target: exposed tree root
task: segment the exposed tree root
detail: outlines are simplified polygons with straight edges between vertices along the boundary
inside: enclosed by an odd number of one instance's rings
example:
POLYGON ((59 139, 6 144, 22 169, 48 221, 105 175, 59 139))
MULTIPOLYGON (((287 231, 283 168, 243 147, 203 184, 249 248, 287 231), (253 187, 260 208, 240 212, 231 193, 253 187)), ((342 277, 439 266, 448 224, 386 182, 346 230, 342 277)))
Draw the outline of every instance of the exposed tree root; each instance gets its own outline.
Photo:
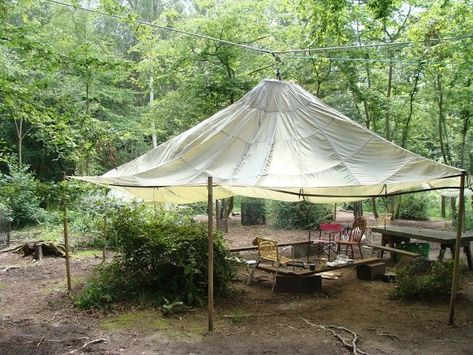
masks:
POLYGON ((345 348, 351 350, 354 355, 358 355, 359 354, 364 355, 368 355, 368 353, 361 350, 357 347, 358 335, 353 331, 347 328, 342 326, 328 325, 321 325, 315 324, 303 318, 304 323, 305 322, 309 325, 322 329, 330 333, 342 342, 345 348), (341 335, 344 333, 350 334, 350 337, 347 338, 341 335))
POLYGON ((109 341, 105 338, 100 338, 98 339, 92 340, 88 342, 87 342, 81 347, 77 349, 75 349, 67 353, 68 354, 73 354, 78 351, 85 349, 88 346, 92 344, 100 343, 104 342, 108 342, 109 341))

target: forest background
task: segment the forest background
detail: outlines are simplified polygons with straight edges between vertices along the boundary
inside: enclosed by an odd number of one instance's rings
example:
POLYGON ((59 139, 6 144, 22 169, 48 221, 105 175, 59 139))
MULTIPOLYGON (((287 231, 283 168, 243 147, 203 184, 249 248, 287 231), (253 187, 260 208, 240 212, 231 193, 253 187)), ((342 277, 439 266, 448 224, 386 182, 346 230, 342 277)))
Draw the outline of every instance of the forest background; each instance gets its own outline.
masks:
POLYGON ((284 80, 296 82, 328 104, 390 141, 428 158, 473 172, 473 136, 471 125, 473 114, 473 2, 468 0, 409 0, 324 0, 310 1, 288 0, 98 0, 94 1, 4 0, 0 2, 0 207, 11 212, 19 225, 42 220, 41 213, 57 202, 58 182, 63 175, 90 175, 100 174, 132 159, 189 128, 234 102, 264 78, 274 78, 277 67, 284 80), (302 48, 322 48, 314 51, 290 51, 302 48))

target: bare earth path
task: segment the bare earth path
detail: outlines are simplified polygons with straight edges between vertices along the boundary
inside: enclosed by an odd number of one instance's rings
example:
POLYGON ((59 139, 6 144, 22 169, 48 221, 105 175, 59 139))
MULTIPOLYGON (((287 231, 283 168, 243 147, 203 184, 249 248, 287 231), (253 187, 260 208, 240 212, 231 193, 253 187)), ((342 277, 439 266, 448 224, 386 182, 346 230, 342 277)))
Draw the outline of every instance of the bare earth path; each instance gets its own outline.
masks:
MULTIPOLYGON (((245 269, 241 271, 233 286, 235 292, 231 298, 216 300, 216 332, 207 335, 206 309, 193 310, 180 317, 164 318, 159 311, 121 306, 108 313, 86 313, 77 311, 65 291, 64 259, 46 258, 39 262, 10 253, 2 253, 0 257, 0 354, 65 354, 80 348, 86 343, 98 340, 72 353, 115 354, 350 354, 333 336, 318 328, 307 324, 304 319, 316 324, 333 324, 350 328, 360 336, 359 348, 371 354, 473 354, 473 275, 469 273, 457 307, 455 327, 446 326, 448 304, 406 303, 390 300, 388 296, 394 285, 380 282, 357 281, 353 270, 344 270, 339 280, 324 280, 323 292, 311 295, 271 294, 269 276, 258 272, 259 281, 250 287, 245 284, 245 269), (4 272, 5 267, 16 266, 4 272)), ((304 240, 307 233, 299 231, 274 231, 265 227, 242 227, 235 223, 226 237, 230 246, 248 245, 255 235, 270 235, 280 240, 304 240)), ((101 259, 92 256, 72 259, 73 278, 76 285, 84 282, 101 259)), ((435 228, 449 228, 438 224, 435 228)), ((348 221, 351 216, 340 216, 348 221)))

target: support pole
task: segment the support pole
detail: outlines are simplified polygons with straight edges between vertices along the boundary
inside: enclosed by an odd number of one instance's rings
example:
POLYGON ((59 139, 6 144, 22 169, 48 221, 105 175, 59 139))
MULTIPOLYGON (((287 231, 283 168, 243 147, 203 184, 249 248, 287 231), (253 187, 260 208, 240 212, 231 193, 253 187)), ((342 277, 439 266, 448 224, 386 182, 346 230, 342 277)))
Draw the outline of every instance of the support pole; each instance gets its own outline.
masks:
POLYGON ((106 260, 107 253, 106 248, 106 243, 107 225, 107 215, 104 215, 103 222, 103 239, 104 243, 102 253, 102 262, 104 263, 106 260))
POLYGON ((221 230, 220 221, 220 214, 219 203, 218 199, 216 200, 215 201, 215 206, 216 224, 216 231, 217 231, 221 230))
POLYGON ((334 215, 333 219, 334 223, 336 223, 337 215, 337 203, 334 203, 334 210, 333 217, 334 215))
POLYGON ((70 264, 70 259, 68 229, 67 205, 66 198, 67 195, 65 191, 66 185, 66 176, 64 173, 63 178, 63 215, 64 240, 65 248, 66 269, 67 283, 67 289, 70 293, 72 289, 71 281, 70 264))
POLYGON ((458 287, 458 280, 459 264, 460 254, 461 240, 463 228, 464 218, 464 210, 465 206, 464 201, 465 177, 465 172, 463 172, 460 179, 459 209, 457 218, 457 232, 455 245, 454 262, 451 294, 449 312, 449 317, 448 324, 453 326, 454 320, 454 314, 456 302, 456 295, 458 287))
POLYGON ((214 328, 213 323, 213 308, 214 304, 213 295, 214 288, 213 287, 213 237, 213 181, 212 177, 208 177, 208 328, 209 332, 213 332, 214 328))

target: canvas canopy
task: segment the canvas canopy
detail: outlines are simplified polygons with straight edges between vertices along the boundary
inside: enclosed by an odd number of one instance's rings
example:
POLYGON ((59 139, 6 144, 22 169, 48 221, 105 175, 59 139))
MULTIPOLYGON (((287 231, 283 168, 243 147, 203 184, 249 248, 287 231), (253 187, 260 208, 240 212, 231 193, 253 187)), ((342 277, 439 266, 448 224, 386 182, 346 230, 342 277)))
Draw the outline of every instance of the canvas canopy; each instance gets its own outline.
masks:
POLYGON ((220 199, 236 195, 289 201, 332 202, 352 201, 390 194, 415 188, 422 189, 459 188, 462 171, 414 154, 386 140, 327 105, 296 84, 277 80, 264 80, 239 100, 201 123, 143 155, 100 176, 86 176, 79 179, 112 187, 147 201, 186 203, 207 200, 207 178, 212 175, 214 184, 214 199, 220 199))

